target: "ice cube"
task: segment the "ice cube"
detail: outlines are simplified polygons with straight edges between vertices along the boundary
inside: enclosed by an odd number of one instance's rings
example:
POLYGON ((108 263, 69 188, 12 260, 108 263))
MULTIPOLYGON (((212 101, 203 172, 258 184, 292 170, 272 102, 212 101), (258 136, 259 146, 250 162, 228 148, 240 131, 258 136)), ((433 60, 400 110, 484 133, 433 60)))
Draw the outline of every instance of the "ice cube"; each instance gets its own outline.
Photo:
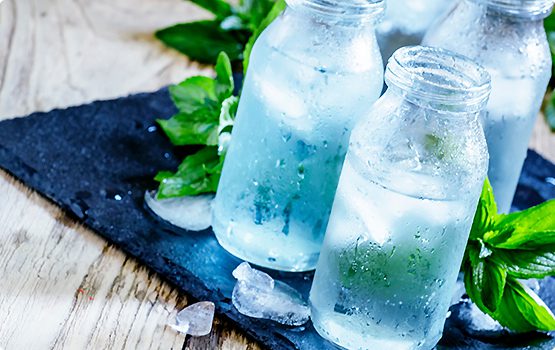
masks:
POLYGON ((157 200, 155 191, 146 191, 144 198, 146 203, 151 210, 162 219, 167 221, 173 225, 191 231, 201 231, 211 227, 211 206, 214 196, 210 195, 191 196, 178 198, 157 200))
POLYGON ((270 290, 274 289, 275 283, 272 277, 265 273, 261 271, 251 268, 250 263, 243 262, 232 272, 233 276, 238 280, 256 287, 261 289, 270 290))
POLYGON ((215 305, 211 302, 200 302, 189 306, 184 309, 177 314, 175 325, 170 325, 173 329, 181 333, 188 334, 192 336, 203 336, 207 335, 211 332, 215 311, 215 305))
POLYGON ((309 320, 310 312, 308 305, 303 299, 299 292, 283 282, 275 281, 268 275, 260 271, 251 268, 248 263, 243 263, 232 273, 238 280, 233 291, 232 297, 232 301, 235 307, 240 313, 253 318, 269 319, 285 325, 294 326, 299 326, 304 324, 309 320))

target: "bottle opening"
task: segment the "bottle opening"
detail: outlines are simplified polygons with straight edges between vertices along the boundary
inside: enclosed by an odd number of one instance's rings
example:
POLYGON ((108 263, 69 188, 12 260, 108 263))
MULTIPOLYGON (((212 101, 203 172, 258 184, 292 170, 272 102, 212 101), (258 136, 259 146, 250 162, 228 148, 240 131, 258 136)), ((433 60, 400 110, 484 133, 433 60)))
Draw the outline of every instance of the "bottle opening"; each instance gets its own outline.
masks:
POLYGON ((432 103, 435 108, 466 111, 479 111, 487 103, 491 89, 491 79, 489 73, 482 67, 467 57, 458 54, 444 49, 419 46, 401 48, 396 51, 390 59, 386 68, 385 77, 386 82, 389 87, 395 86, 403 91, 408 99, 420 104, 424 103, 428 104, 432 103))
POLYGON ((554 4, 554 0, 473 0, 476 2, 485 4, 489 10, 499 14, 514 17, 533 20, 546 18, 552 12, 554 4))
POLYGON ((286 3, 293 8, 299 8, 303 7, 315 11, 321 15, 339 18, 347 20, 368 21, 376 21, 381 18, 385 10, 385 0, 286 0, 286 3))

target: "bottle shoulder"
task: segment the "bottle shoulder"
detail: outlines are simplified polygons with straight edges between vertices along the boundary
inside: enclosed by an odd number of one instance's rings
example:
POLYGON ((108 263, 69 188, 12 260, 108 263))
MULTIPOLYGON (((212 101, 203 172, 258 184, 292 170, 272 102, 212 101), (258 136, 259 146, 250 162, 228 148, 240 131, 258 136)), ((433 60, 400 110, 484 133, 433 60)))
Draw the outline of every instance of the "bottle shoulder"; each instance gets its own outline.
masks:
POLYGON ((551 54, 545 30, 541 21, 517 21, 498 16, 489 15, 484 8, 463 0, 450 14, 428 31, 423 41, 424 45, 442 47, 463 54, 475 60, 490 70, 499 71, 514 78, 518 77, 523 69, 531 68, 537 73, 538 79, 543 79, 551 73, 551 54))
MULTIPOLYGON (((342 27, 331 26, 308 17, 290 12, 286 12, 270 25, 260 36, 253 49, 253 55, 257 56, 276 53, 300 64, 311 66, 317 69, 323 69, 341 74, 343 72, 365 72, 373 70, 383 70, 381 55, 373 26, 364 28, 342 27)), ((272 64, 270 59, 267 64, 272 64)))

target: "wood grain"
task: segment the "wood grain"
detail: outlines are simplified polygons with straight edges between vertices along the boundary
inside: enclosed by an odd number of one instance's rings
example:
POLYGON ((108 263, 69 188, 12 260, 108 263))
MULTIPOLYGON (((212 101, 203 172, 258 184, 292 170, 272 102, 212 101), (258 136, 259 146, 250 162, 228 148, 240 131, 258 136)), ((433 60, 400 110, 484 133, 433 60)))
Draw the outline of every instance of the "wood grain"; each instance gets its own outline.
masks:
MULTIPOLYGON (((174 289, 156 275, 108 244, 96 235, 67 218, 59 209, 2 172, 0 178, 0 337, 0 349, 10 350, 43 349, 258 349, 257 345, 249 341, 228 324, 216 319, 214 331, 208 337, 186 338, 166 326, 188 302, 186 295, 174 289)), ((94 0, 7 0, 0 4, 0 119, 103 99, 118 97, 129 93, 155 90, 162 86, 180 81, 190 75, 209 73, 209 69, 189 62, 181 55, 164 47, 151 37, 155 29, 183 21, 207 17, 206 13, 181 0, 94 0)))
MULTIPOLYGON (((0 336, 0 349, 230 349, 260 349, 227 323, 216 319, 214 331, 208 337, 186 338, 174 332, 166 326, 188 302, 187 297, 162 281, 159 277, 122 253, 91 232, 72 221, 56 207, 4 173, 0 173, 0 336)), ((0 119, 84 103, 97 99, 113 98, 141 91, 150 91, 198 73, 208 73, 210 69, 189 62, 181 55, 162 46, 150 35, 155 29, 186 20, 205 18, 208 14, 181 0, 6 0, 0 1, 0 119)), ((543 120, 539 118, 531 146, 555 162, 555 137, 549 131, 543 120)))

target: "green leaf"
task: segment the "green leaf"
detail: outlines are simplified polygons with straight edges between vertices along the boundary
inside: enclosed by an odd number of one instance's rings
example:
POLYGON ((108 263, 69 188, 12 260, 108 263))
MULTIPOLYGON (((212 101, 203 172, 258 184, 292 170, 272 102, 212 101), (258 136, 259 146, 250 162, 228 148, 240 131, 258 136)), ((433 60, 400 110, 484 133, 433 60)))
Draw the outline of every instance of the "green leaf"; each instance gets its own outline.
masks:
POLYGON ((181 113, 191 114, 204 109, 208 113, 217 114, 219 107, 217 102, 216 89, 216 82, 211 78, 200 76, 195 76, 169 88, 170 95, 174 103, 181 113))
POLYGON ((502 300, 495 313, 491 314, 482 309, 486 313, 487 313, 503 326, 515 332, 524 333, 536 330, 534 326, 529 322, 519 309, 516 301, 519 297, 515 292, 510 283, 508 283, 502 300))
POLYGON ((481 311, 489 315, 497 321, 503 326, 516 332, 547 331, 555 330, 555 320, 552 313, 542 300, 531 290, 514 279, 508 278, 501 300, 495 312, 491 312, 481 301, 478 288, 472 283, 472 277, 465 272, 465 285, 467 293, 472 300, 481 311))
POLYGON ((497 229, 484 235, 484 240, 495 248, 529 250, 540 249, 546 245, 551 245, 555 244, 555 199, 523 211, 500 216, 495 225, 497 229))
MULTIPOLYGON (((547 122, 551 130, 551 131, 555 132, 555 92, 554 94, 552 90, 547 99, 544 110, 544 114, 547 122)), ((555 33, 551 33, 550 37, 552 42, 550 45, 552 50, 555 48, 555 33)))
POLYGON ((495 219, 497 216, 497 207, 491 185, 488 178, 486 179, 483 188, 474 219, 471 230, 470 236, 470 240, 477 240, 483 238, 485 233, 492 229, 495 219))
POLYGON ((167 45, 179 51, 188 56, 193 60, 203 63, 215 64, 220 52, 226 52, 231 61, 241 59, 245 43, 239 42, 231 32, 224 31, 220 26, 220 21, 201 21, 179 24, 160 30, 155 33, 156 37, 167 45))
POLYGON ((168 120, 158 120, 158 123, 174 145, 180 146, 187 145, 203 145, 216 146, 218 143, 218 119, 213 116, 215 115, 208 115, 201 112, 190 114, 179 113, 168 120))
POLYGON ((526 286, 515 280, 509 279, 505 293, 507 294, 499 308, 499 312, 495 314, 501 324, 517 332, 525 332, 534 330, 545 331, 547 332, 555 330, 555 318, 552 312, 542 300, 531 290, 526 286))
POLYGON ((495 312, 502 298, 505 286, 507 273, 503 268, 486 258, 484 259, 480 257, 480 252, 474 248, 469 250, 468 258, 471 268, 466 271, 471 277, 471 283, 475 291, 473 292, 474 296, 480 300, 482 305, 491 312, 495 312))
POLYGON ((190 1, 203 8, 215 14, 217 18, 222 19, 228 16, 232 15, 232 10, 231 5, 226 2, 222 0, 190 0, 190 1))
POLYGON ((241 0, 238 8, 238 12, 241 17, 248 21, 250 27, 253 32, 259 27, 273 7, 275 3, 273 0, 241 0))
POLYGON ((192 196, 207 193, 216 192, 223 164, 223 159, 219 156, 217 147, 205 147, 196 153, 185 158, 174 175, 170 177, 167 176, 167 172, 164 172, 160 184, 157 199, 163 199, 186 196, 192 196))
POLYGON ((243 61, 244 73, 246 74, 247 70, 250 60, 250 56, 255 42, 263 31, 285 10, 286 6, 285 0, 278 0, 267 15, 261 22, 250 38, 246 45, 243 56, 243 61))
POLYGON ((555 276, 555 245, 549 245, 551 246, 546 246, 540 250, 533 251, 521 250, 505 250, 499 249, 494 252, 491 258, 498 264, 504 266, 508 274, 516 278, 524 278, 522 279, 536 278, 540 279, 549 276, 555 276))
POLYGON ((215 82, 215 94, 219 102, 222 102, 230 96, 232 95, 234 87, 233 75, 232 70, 231 63, 228 57, 225 52, 221 52, 218 57, 217 63, 215 67, 216 74, 217 74, 215 82))
POLYGON ((155 176, 154 180, 158 182, 162 182, 165 179, 169 178, 173 176, 173 173, 169 171, 161 171, 155 176))
POLYGON ((220 155, 224 155, 227 151, 229 144, 231 140, 231 133, 237 111, 239 99, 235 96, 231 96, 223 102, 220 116, 219 120, 219 124, 218 131, 219 137, 218 142, 220 155))

